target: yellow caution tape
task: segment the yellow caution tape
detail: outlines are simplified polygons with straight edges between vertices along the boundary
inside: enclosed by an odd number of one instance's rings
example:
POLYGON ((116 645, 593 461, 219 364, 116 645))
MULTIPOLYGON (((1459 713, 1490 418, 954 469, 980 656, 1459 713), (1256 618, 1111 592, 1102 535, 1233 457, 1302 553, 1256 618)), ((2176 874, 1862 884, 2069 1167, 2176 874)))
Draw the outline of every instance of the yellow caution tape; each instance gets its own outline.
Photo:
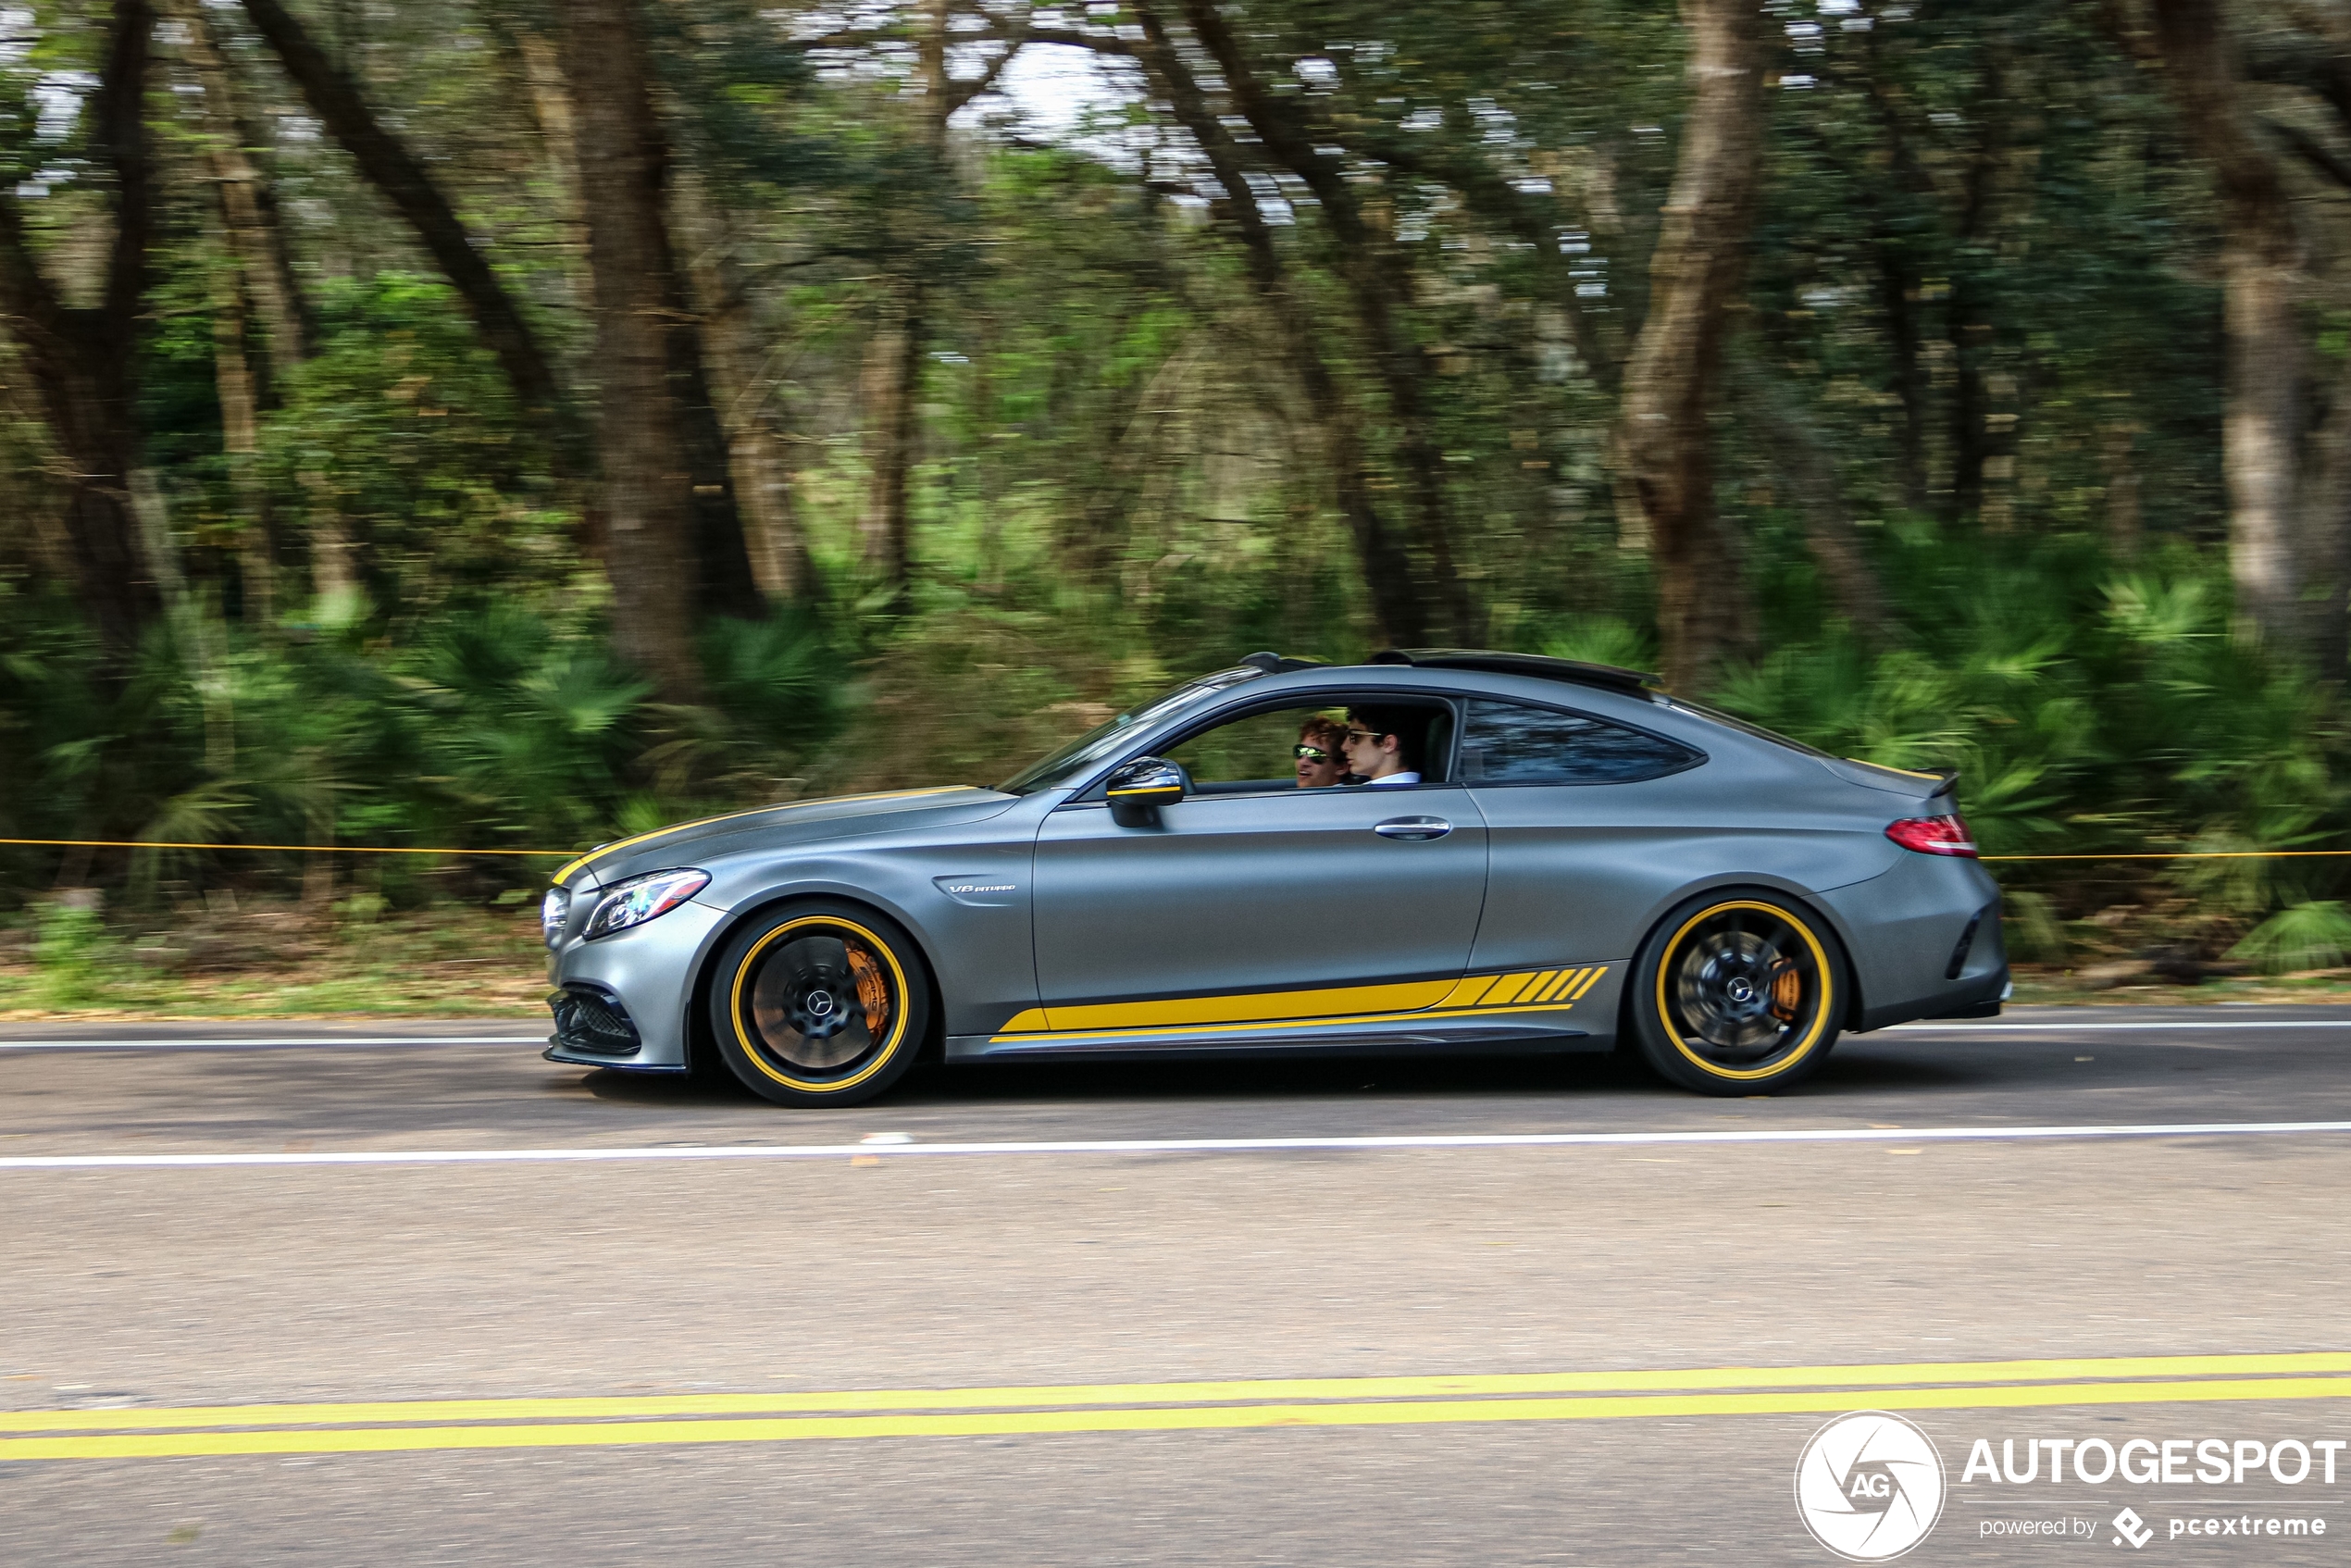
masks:
MULTIPOLYGON (((344 853, 492 855, 552 858, 576 856, 577 851, 455 847, 424 848, 345 845, 223 844, 168 841, 0 838, 0 845, 344 853)), ((1980 855, 1983 862, 2035 862, 2327 857, 2351 856, 2351 850, 2326 851, 2148 852, 1980 855)))
POLYGON ((295 852, 496 855, 552 858, 572 856, 576 852, 569 850, 383 847, 346 845, 220 844, 163 841, 0 838, 0 844, 64 847, 106 847, 218 851, 236 850, 295 852))

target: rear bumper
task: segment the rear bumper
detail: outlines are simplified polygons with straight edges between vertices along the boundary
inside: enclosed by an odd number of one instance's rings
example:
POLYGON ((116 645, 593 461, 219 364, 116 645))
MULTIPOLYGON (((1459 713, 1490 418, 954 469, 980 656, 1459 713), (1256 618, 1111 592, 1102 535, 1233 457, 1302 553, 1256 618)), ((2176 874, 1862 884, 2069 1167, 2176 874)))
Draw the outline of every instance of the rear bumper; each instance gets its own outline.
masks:
POLYGON ((1923 1018, 1991 1015, 2007 992, 2010 978, 2001 933, 1998 887, 1972 859, 1909 853, 1883 875, 1821 897, 1846 933, 1860 1008, 1847 1027, 1860 1033, 1923 1018))

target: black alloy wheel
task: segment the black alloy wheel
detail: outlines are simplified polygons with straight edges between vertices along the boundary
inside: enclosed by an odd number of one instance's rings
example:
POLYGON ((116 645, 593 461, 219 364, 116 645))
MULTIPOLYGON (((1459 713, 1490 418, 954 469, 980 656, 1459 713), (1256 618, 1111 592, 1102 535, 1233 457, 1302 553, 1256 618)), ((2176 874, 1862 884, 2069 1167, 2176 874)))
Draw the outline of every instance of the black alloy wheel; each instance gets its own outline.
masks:
POLYGON ((712 1022, 721 1055, 738 1078, 758 1094, 782 1104, 855 1104, 875 1097, 893 1084, 913 1063, 928 1028, 931 1005, 929 982, 913 943, 892 921, 849 904, 795 905, 749 923, 727 942, 712 973, 712 1022))
POLYGON ((1636 967, 1625 1005, 1645 1057, 1661 1076, 1684 1087, 1716 1095, 1749 1095, 1784 1090, 1815 1071, 1837 1038, 1837 1013, 1844 1005, 1844 955, 1824 922, 1779 894, 1740 891, 1710 895, 1689 901, 1661 921, 1636 967))

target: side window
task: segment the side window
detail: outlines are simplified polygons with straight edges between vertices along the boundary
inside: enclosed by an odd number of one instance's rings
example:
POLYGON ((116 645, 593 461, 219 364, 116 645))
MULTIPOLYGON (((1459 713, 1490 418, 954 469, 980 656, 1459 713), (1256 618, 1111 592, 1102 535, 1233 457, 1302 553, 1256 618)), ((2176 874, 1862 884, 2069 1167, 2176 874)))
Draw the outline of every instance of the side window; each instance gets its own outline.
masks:
POLYGON ((1462 754, 1462 781, 1470 784, 1593 784, 1639 781, 1679 771, 1699 760, 1699 754, 1673 741, 1637 730, 1579 715, 1481 699, 1469 703, 1462 754))
POLYGON ((1325 705, 1287 707, 1242 716, 1187 738, 1163 753, 1182 765, 1201 794, 1229 794, 1337 787, 1353 778, 1345 748, 1353 713, 1367 716, 1365 721, 1392 725, 1400 740, 1395 755, 1401 766, 1418 774, 1420 782, 1439 782, 1450 743, 1451 710, 1423 699, 1398 699, 1375 707, 1358 707, 1343 697, 1325 705))
POLYGON ((1266 789, 1295 787, 1293 748, 1300 742, 1300 729, 1319 710, 1300 708, 1261 712, 1223 724, 1182 741, 1168 752, 1169 758, 1183 765, 1196 786, 1257 786, 1266 789))

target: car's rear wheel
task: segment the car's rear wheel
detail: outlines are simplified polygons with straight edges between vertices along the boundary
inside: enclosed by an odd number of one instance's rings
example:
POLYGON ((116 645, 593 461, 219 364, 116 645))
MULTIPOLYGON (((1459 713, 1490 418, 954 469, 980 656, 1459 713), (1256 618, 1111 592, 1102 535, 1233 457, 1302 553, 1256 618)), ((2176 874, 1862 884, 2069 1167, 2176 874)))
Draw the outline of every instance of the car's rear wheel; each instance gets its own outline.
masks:
POLYGON ((852 905, 827 903, 795 905, 747 924, 722 948, 711 987, 712 1021, 720 1054, 736 1076, 760 1096, 788 1105, 846 1105, 863 1102, 883 1092, 911 1066, 927 1030, 932 1004, 927 978, 912 941, 895 923, 852 905))
POLYGON ((1636 966, 1627 1008, 1644 1056, 1663 1077, 1685 1088, 1722 1096, 1773 1093, 1790 1088, 1816 1070, 1836 1039, 1838 1012, 1844 1007, 1844 957, 1832 930, 1791 900, 1757 890, 1703 895, 1678 907, 1660 924, 1636 966))

